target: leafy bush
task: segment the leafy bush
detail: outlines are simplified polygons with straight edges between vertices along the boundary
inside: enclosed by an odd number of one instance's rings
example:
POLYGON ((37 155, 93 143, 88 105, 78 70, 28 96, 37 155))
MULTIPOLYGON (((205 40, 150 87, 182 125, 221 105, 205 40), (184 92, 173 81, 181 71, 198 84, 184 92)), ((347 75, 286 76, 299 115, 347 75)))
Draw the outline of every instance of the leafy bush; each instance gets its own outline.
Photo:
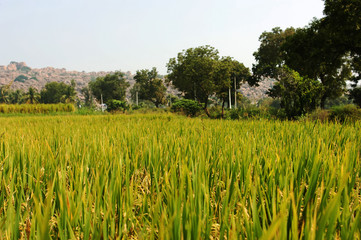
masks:
MULTIPOLYGON (((222 118, 222 108, 219 106, 213 106, 209 108, 209 114, 210 118, 214 119, 218 119, 222 118)), ((226 109, 225 112, 226 114, 226 109)))
POLYGON ((326 122, 330 120, 330 112, 329 110, 321 109, 316 109, 316 110, 309 114, 308 115, 306 119, 309 120, 317 121, 326 122))
POLYGON ((193 100, 187 99, 180 99, 173 103, 172 107, 171 105, 171 110, 175 112, 182 112, 188 116, 195 116, 201 111, 202 107, 198 102, 193 100))
POLYGON ((271 116, 267 108, 261 108, 254 106, 250 106, 246 108, 244 108, 232 109, 228 111, 227 112, 227 118, 236 120, 237 119, 256 119, 265 118, 267 119, 271 117, 271 116))
POLYGON ((341 122, 349 121, 353 122, 354 121, 361 120, 361 110, 356 107, 358 106, 352 105, 347 105, 343 106, 333 107, 330 112, 330 118, 331 120, 335 120, 341 122))
POLYGON ((124 111, 129 109, 129 106, 127 102, 126 101, 122 101, 113 99, 107 102, 107 111, 111 112, 116 111, 121 111, 125 112, 124 111))
POLYGON ((241 117, 241 113, 239 109, 233 109, 229 110, 227 114, 228 118, 232 119, 233 120, 239 120, 241 117))
POLYGON ((131 106, 132 110, 137 110, 145 107, 145 104, 142 102, 138 104, 139 105, 134 104, 131 106))

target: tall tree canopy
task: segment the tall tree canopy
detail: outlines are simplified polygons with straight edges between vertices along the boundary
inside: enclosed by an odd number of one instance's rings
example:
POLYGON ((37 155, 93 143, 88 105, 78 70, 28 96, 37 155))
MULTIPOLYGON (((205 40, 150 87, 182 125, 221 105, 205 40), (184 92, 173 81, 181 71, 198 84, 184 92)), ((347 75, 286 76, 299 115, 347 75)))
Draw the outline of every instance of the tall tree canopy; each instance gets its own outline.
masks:
POLYGON ((325 108, 325 103, 328 98, 333 99, 341 96, 346 91, 346 81, 351 78, 350 60, 345 55, 345 53, 340 52, 332 38, 330 38, 330 29, 321 24, 321 20, 314 19, 310 25, 304 28, 297 29, 295 33, 292 36, 288 37, 282 46, 282 50, 284 51, 284 59, 287 66, 299 72, 302 76, 306 76, 313 79, 318 80, 322 83, 322 88, 319 94, 321 95, 321 107, 325 108))
POLYGON ((279 80, 275 84, 273 88, 269 91, 269 95, 274 98, 279 98, 281 101, 281 106, 285 111, 288 118, 291 119, 316 109, 319 103, 320 99, 319 93, 321 89, 321 85, 319 81, 305 77, 300 76, 299 73, 285 66, 278 70, 279 80))
POLYGON ((264 78, 270 77, 270 78, 278 79, 278 71, 284 64, 284 53, 282 50, 282 46, 286 40, 286 38, 294 34, 295 30, 294 28, 287 28, 285 31, 278 27, 277 27, 268 32, 263 32, 259 38, 260 46, 257 51, 253 54, 255 58, 256 62, 252 68, 254 83, 256 83, 264 78))
POLYGON ((241 84, 245 82, 249 82, 251 78, 250 70, 241 63, 235 60, 230 57, 223 57, 218 62, 215 69, 215 77, 214 75, 215 80, 216 88, 215 92, 217 97, 222 101, 222 116, 223 114, 225 101, 226 103, 227 101, 229 105, 233 104, 229 102, 230 97, 228 92, 231 92, 231 99, 234 99, 235 90, 240 88, 241 84))
POLYGON ((73 79, 70 85, 69 85, 62 82, 58 83, 59 82, 53 82, 47 83, 40 93, 40 98, 42 103, 59 103, 61 102, 65 103, 74 102, 75 100, 76 95, 75 86, 75 82, 73 79))
POLYGON ((31 87, 29 87, 29 88, 25 95, 24 100, 26 103, 33 104, 38 103, 38 102, 40 98, 40 96, 38 92, 35 88, 31 87))
POLYGON ((169 75, 167 79, 184 94, 186 98, 193 99, 203 103, 207 114, 208 98, 215 92, 216 86, 214 79, 215 68, 219 59, 218 50, 210 46, 206 45, 200 47, 187 49, 178 54, 177 58, 171 58, 167 66, 169 75))
POLYGON ((81 93, 83 94, 84 98, 84 106, 87 107, 91 108, 93 105, 93 96, 89 87, 90 86, 86 86, 81 89, 81 93))
POLYGON ((156 68, 152 68, 152 70, 145 69, 137 71, 134 77, 136 82, 131 90, 132 98, 135 99, 137 91, 139 99, 146 100, 150 101, 154 103, 156 107, 166 102, 166 87, 165 87, 162 79, 158 77, 158 73, 156 68))
POLYGON ((93 94, 99 102, 101 99, 101 95, 103 98, 103 102, 107 102, 110 100, 117 100, 124 101, 126 93, 126 89, 129 87, 129 83, 126 80, 123 73, 121 72, 116 72, 113 74, 109 74, 104 77, 100 77, 96 78, 96 80, 89 83, 89 86, 93 94))
POLYGON ((184 94, 185 98, 197 100, 200 103, 202 103, 207 114, 208 98, 213 95, 215 95, 223 101, 223 105, 229 95, 229 90, 232 89, 232 95, 234 91, 234 83, 236 83, 236 88, 240 87, 241 83, 246 81, 251 83, 250 72, 244 65, 229 57, 220 58, 216 49, 208 45, 195 48, 190 48, 178 54, 177 58, 172 58, 167 65, 169 74, 166 78, 184 94))
POLYGON ((351 71, 349 58, 344 53, 339 51, 334 41, 330 36, 330 29, 323 24, 321 20, 314 19, 308 27, 297 29, 290 28, 283 31, 279 28, 275 28, 270 32, 264 32, 260 38, 261 43, 258 51, 254 53, 256 59, 256 63, 253 67, 253 77, 258 81, 265 77, 269 77, 279 81, 284 67, 288 67, 297 72, 303 77, 316 80, 321 82, 322 88, 318 90, 321 97, 320 105, 323 109, 328 98, 336 98, 342 95, 346 89, 346 81, 351 78, 351 71))
POLYGON ((216 64, 219 59, 218 50, 208 45, 195 48, 190 48, 178 54, 177 58, 171 58, 167 66, 168 68, 168 80, 181 91, 185 94, 186 97, 195 99, 207 105, 209 96, 214 93, 215 85, 213 79, 214 69, 216 64))

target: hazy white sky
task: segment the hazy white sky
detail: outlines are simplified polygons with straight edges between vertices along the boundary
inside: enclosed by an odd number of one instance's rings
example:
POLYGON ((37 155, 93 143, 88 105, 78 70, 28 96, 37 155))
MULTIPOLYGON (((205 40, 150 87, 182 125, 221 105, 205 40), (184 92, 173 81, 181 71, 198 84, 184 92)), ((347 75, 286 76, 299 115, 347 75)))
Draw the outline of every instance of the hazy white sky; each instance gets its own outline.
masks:
POLYGON ((38 68, 49 66, 71 70, 98 71, 102 70, 109 71, 118 70, 134 72, 138 69, 157 67, 160 73, 166 74, 166 63, 184 49, 208 44, 218 49, 221 56, 230 56, 250 67, 254 61, 253 53, 259 46, 258 38, 263 31, 268 31, 277 26, 284 28, 291 26, 296 27, 302 27, 306 25, 315 17, 319 18, 323 16, 323 0, 317 0, 100 0, 0 0, 0 65, 6 65, 11 61, 25 61, 29 66, 38 68))

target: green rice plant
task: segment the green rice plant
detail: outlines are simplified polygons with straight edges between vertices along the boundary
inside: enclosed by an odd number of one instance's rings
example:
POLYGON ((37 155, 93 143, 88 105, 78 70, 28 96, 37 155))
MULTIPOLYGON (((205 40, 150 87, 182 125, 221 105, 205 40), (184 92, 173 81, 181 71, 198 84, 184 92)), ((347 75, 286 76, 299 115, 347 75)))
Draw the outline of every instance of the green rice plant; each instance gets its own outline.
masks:
POLYGON ((169 114, 41 116, 28 116, 0 118, 0 239, 261 239, 361 239, 361 168, 360 159, 361 147, 361 122, 349 124, 260 120, 237 121, 190 118, 169 114))

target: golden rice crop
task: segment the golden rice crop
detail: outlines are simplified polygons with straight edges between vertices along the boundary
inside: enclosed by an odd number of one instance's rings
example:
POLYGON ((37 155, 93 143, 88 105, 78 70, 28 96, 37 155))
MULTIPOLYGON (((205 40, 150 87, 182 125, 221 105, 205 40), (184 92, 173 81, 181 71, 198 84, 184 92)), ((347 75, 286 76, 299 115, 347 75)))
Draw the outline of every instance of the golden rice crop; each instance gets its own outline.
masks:
POLYGON ((74 112, 75 108, 73 104, 0 104, 0 114, 19 113, 31 114, 38 113, 45 114, 49 113, 62 112, 74 112))
POLYGON ((56 116, 0 117, 0 239, 9 239, 182 239, 360 239, 361 219, 361 184, 360 180, 361 122, 345 125, 308 122, 287 122, 260 120, 237 121, 193 119, 165 114, 155 115, 56 116))

